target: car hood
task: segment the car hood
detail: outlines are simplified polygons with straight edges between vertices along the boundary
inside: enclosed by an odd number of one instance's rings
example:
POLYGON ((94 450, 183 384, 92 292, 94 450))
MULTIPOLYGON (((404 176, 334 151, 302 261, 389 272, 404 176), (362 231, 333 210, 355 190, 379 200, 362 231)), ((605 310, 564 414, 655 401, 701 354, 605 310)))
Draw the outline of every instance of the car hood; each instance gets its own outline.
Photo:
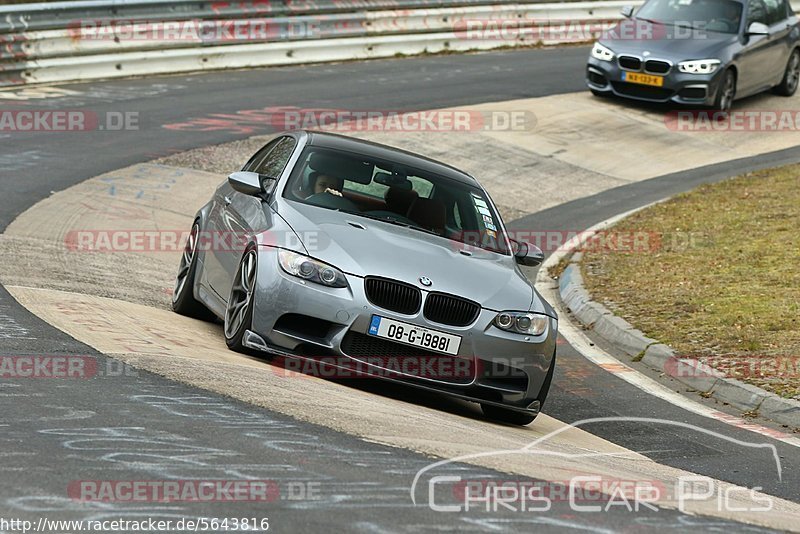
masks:
POLYGON ((625 53, 643 56, 645 51, 649 53, 649 58, 666 59, 675 63, 692 59, 698 59, 719 58, 724 49, 737 41, 738 35, 719 33, 709 31, 702 34, 703 38, 678 38, 678 34, 672 37, 673 32, 690 30, 682 30, 666 25, 654 24, 638 19, 627 19, 617 24, 612 30, 603 35, 598 41, 603 45, 613 50, 616 54, 625 53), (653 36, 648 38, 635 39, 630 36, 653 36))
POLYGON ((297 234, 309 255, 356 276, 378 276, 402 281, 423 289, 454 294, 478 302, 482 307, 494 310, 529 310, 533 299, 533 288, 516 266, 513 258, 474 248, 472 256, 466 256, 458 252, 465 247, 456 242, 415 230, 333 210, 285 200, 278 211, 297 234), (423 287, 419 280, 423 276, 434 282, 429 288, 423 287))

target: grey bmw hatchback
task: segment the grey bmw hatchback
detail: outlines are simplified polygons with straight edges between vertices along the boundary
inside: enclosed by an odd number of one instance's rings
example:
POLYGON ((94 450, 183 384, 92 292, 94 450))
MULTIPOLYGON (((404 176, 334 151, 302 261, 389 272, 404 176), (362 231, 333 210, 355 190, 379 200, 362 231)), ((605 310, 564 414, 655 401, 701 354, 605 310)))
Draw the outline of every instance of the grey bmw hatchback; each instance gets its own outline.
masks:
POLYGON ((729 110, 734 100, 771 89, 778 95, 790 96, 795 93, 800 77, 800 28, 788 0, 649 0, 634 14, 633 7, 627 6, 621 11, 626 18, 595 43, 591 51, 586 71, 586 82, 591 91, 597 96, 613 94, 622 97, 655 102, 672 102, 688 105, 710 106, 719 110, 729 110))
POLYGON ((519 265, 540 265, 544 255, 536 246, 511 239, 489 195, 473 177, 445 164, 395 148, 328 133, 297 131, 278 135, 220 185, 208 203, 198 210, 178 269, 173 296, 173 310, 194 317, 217 317, 224 322, 224 339, 231 350, 279 356, 282 361, 304 361, 303 371, 334 370, 324 376, 361 376, 380 378, 440 392, 480 404, 486 417, 515 424, 528 424, 537 416, 545 400, 554 374, 558 316, 524 275, 519 265))

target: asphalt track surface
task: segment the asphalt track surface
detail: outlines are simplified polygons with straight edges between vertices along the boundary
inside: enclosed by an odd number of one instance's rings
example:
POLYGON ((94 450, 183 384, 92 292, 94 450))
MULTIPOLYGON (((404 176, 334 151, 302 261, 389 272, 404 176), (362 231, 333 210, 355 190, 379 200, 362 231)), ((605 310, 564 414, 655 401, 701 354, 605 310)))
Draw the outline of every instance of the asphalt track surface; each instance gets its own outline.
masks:
MULTIPOLYGON (((274 531, 336 529, 371 531, 406 531, 457 525, 462 529, 603 528, 622 531, 661 529, 743 530, 753 528, 669 512, 630 514, 620 510, 580 518, 565 508, 543 516, 495 513, 452 516, 410 504, 407 485, 415 472, 432 460, 414 453, 373 444, 139 371, 136 376, 115 376, 53 385, 51 381, 5 381, 0 384, 0 478, 0 508, 4 516, 67 518, 153 516, 269 517, 274 531), (240 476, 284 482, 302 480, 320 482, 326 499, 292 501, 282 487, 280 505, 113 505, 79 506, 65 497, 71 480, 148 480, 166 478, 235 478, 240 476)), ((282 105, 347 109, 431 109, 581 91, 586 47, 547 49, 253 70, 64 86, 79 93, 65 98, 0 102, 4 109, 90 109, 99 113, 108 111, 139 112, 139 131, 15 134, 0 139, 0 229, 40 199, 98 174, 175 152, 271 131, 169 131, 159 126, 203 115, 282 105)), ((584 429, 662 463, 748 487, 761 486, 766 493, 800 502, 800 456, 795 448, 763 437, 777 447, 784 471, 779 482, 771 455, 691 432, 640 424, 593 425, 584 429)), ((752 434, 688 412, 649 395, 597 367, 566 345, 561 345, 556 376, 545 411, 567 424, 589 417, 638 415, 682 421, 745 441, 755 441, 752 434)), ((510 226, 581 229, 616 214, 709 181, 715 181, 743 171, 799 160, 800 150, 794 149, 627 185, 516 220, 510 226)), ((73 354, 98 356, 100 369, 115 368, 105 358, 31 315, 0 288, 0 355, 73 354)), ((471 466, 457 465, 451 468, 472 477, 502 475, 471 466)), ((413 397, 402 389, 358 385, 413 402, 413 397)))

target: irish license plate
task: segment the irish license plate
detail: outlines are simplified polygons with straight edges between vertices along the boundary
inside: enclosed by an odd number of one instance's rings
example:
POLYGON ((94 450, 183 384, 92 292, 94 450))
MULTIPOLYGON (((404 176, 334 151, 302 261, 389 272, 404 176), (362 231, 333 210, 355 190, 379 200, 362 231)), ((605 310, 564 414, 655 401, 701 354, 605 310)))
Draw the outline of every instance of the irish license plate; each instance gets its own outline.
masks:
POLYGON ((395 320, 373 314, 368 334, 378 337, 437 352, 453 355, 457 355, 462 337, 395 320))
POLYGON ((622 76, 622 80, 627 82, 659 87, 663 86, 664 81, 664 77, 654 75, 629 72, 623 72, 622 76))

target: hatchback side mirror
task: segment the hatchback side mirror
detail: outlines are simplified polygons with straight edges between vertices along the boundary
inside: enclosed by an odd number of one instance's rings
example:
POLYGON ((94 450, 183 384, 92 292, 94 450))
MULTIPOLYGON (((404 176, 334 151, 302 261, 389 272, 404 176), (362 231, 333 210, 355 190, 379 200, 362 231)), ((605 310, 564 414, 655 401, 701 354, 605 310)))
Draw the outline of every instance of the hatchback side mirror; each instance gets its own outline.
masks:
POLYGON ((758 22, 752 22, 748 27, 745 33, 749 36, 754 35, 769 35, 769 30, 768 26, 762 23, 758 22))
POLYGON ((257 196, 262 194, 269 195, 273 192, 277 184, 277 179, 253 172, 241 171, 230 174, 227 180, 233 189, 246 195, 257 196))
POLYGON ((634 9, 635 8, 631 5, 626 5, 621 8, 620 12, 625 18, 629 18, 633 15, 634 9))
POLYGON ((515 260, 518 264, 531 267, 540 265, 544 260, 544 252, 536 246, 526 242, 512 240, 512 245, 516 245, 514 253, 515 260))

